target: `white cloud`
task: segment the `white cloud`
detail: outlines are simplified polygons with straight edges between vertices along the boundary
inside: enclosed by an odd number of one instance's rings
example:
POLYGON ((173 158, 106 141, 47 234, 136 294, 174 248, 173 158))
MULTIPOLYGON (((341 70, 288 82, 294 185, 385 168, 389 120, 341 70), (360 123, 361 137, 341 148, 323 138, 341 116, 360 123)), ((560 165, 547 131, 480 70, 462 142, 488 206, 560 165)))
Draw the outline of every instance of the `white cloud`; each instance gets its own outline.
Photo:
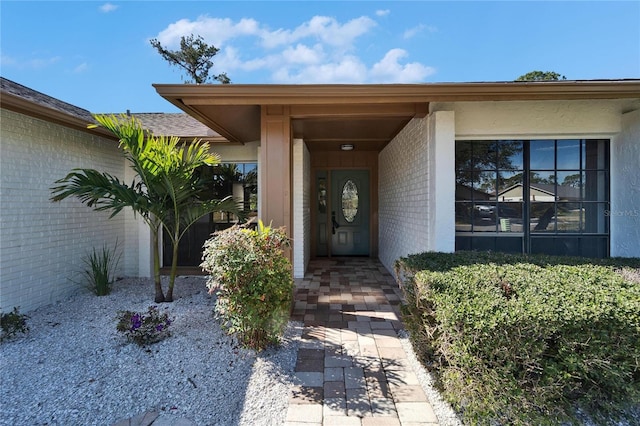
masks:
POLYGON ((16 64, 17 61, 12 57, 5 55, 0 55, 0 67, 12 66, 16 64))
POLYGON ((89 67, 87 63, 85 61, 74 68, 73 73, 80 74, 78 73, 83 73, 89 69, 89 67))
POLYGON ((99 7, 99 10, 103 13, 109 13, 115 11, 119 6, 110 3, 106 3, 99 7))
POLYGON ((402 38, 407 39, 409 39, 413 37, 419 33, 423 31, 425 25, 421 24, 417 26, 406 30, 405 31, 402 38))
POLYGON ((323 16, 315 16, 308 21, 300 25, 293 30, 280 29, 273 31, 264 31, 261 35, 264 48, 275 48, 282 45, 294 43, 304 39, 309 38, 323 42, 331 46, 347 49, 352 46, 356 38, 370 31, 377 24, 372 19, 363 16, 341 24, 334 18, 323 16))
POLYGON ((426 31, 430 33, 432 33, 437 32, 437 28, 433 26, 423 25, 425 24, 421 24, 419 25, 414 27, 406 30, 403 35, 403 39, 408 39, 412 38, 418 34, 423 32, 426 31))
MULTIPOLYGON (((363 16, 346 21, 339 21, 334 17, 314 16, 298 25, 287 28, 272 29, 263 23, 247 18, 236 21, 229 18, 219 18, 202 15, 195 20, 181 19, 170 24, 156 36, 162 45, 170 49, 178 49, 181 36, 200 35, 205 42, 220 49, 219 53, 213 58, 214 66, 213 73, 226 72, 234 83, 234 75, 244 72, 250 74, 262 73, 261 81, 265 75, 270 76, 270 81, 276 83, 354 83, 377 82, 419 82, 434 73, 434 69, 417 62, 402 64, 401 60, 408 55, 404 50, 394 49, 388 51, 382 60, 375 64, 364 55, 370 56, 372 51, 370 47, 363 51, 358 51, 358 42, 366 36, 372 35, 378 23, 371 18, 363 16)), ((389 11, 376 11, 377 16, 387 15, 389 11)), ((428 28, 421 25, 420 30, 428 28)))
POLYGON ((199 17, 194 21, 187 19, 181 19, 169 25, 155 37, 165 46, 171 48, 178 48, 181 37, 193 34, 202 36, 206 42, 220 48, 229 40, 245 36, 253 36, 259 38, 263 47, 272 49, 280 46, 292 44, 304 39, 309 38, 334 46, 351 46, 356 38, 370 31, 377 24, 372 19, 363 16, 341 24, 334 18, 322 16, 316 16, 292 30, 286 29, 269 30, 266 26, 261 26, 256 20, 244 18, 235 23, 230 18, 214 18, 204 15, 199 17))
POLYGON ((310 84, 333 83, 362 83, 366 81, 367 72, 367 68, 358 58, 351 56, 346 56, 339 62, 332 62, 309 66, 299 69, 291 69, 283 68, 276 71, 272 76, 273 80, 281 83, 294 84, 310 84))
POLYGON ((196 35, 202 36, 206 42, 220 49, 229 40, 235 38, 245 36, 259 36, 261 32, 258 22, 252 19, 242 19, 235 24, 230 18, 214 18, 204 15, 193 21, 187 19, 183 19, 171 24, 164 30, 159 33, 156 37, 163 46, 170 48, 178 48, 182 36, 196 35))
POLYGON ((380 16, 380 17, 389 15, 390 14, 390 10, 386 9, 384 10, 378 10, 375 12, 376 16, 380 16))
POLYGON ((320 44, 315 45, 312 49, 303 44, 299 44, 294 47, 287 47, 282 53, 282 57, 286 63, 293 64, 319 64, 325 55, 320 44))
POLYGON ((372 79, 377 83, 409 83, 424 82, 427 77, 435 73, 435 69, 416 62, 400 65, 400 60, 409 55, 404 49, 392 49, 385 54, 384 58, 373 66, 371 72, 372 79))
POLYGON ((19 69, 41 69, 46 68, 57 63, 62 59, 58 56, 45 58, 39 58, 25 59, 17 58, 5 55, 1 55, 0 58, 0 64, 3 66, 10 66, 19 69))

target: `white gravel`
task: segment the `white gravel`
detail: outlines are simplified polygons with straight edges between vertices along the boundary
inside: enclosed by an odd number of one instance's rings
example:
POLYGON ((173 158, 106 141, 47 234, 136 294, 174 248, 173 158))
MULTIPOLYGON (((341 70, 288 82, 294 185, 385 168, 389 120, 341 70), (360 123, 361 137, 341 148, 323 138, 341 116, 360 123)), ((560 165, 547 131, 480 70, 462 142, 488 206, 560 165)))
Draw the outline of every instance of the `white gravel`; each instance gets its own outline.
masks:
MULTIPOLYGON (((115 330, 117 312, 123 310, 145 312, 153 303, 153 283, 147 279, 126 279, 116 282, 112 294, 100 298, 85 290, 66 300, 28 313, 30 332, 0 344, 0 426, 33 425, 94 425, 107 426, 149 411, 158 411, 162 420, 187 419, 198 425, 270 426, 283 424, 287 413, 289 390, 295 381, 294 370, 303 324, 290 322, 281 346, 258 353, 240 348, 235 341, 223 332, 213 314, 215 298, 207 293, 204 277, 179 277, 176 282, 175 302, 157 305, 168 312, 173 321, 170 338, 144 348, 129 342, 115 330)), ((442 426, 461 426, 460 420, 434 387, 433 380, 417 360, 406 333, 401 333, 400 340, 442 426)), ((628 420, 617 425, 640 425, 640 410, 632 410, 628 420)), ((583 425, 593 425, 586 418, 583 425)))
POLYGON ((459 417, 452 408, 450 404, 445 401, 435 386, 435 380, 430 372, 428 372, 418 360, 411 344, 409 335, 405 330, 398 333, 401 344, 405 351, 410 364, 418 376, 418 380, 422 386, 437 417, 441 426, 462 426, 462 422, 459 417))
POLYGON ((28 313, 30 332, 0 344, 0 425, 107 425, 153 410, 159 411, 162 417, 186 418, 198 425, 263 425, 282 424, 285 420, 289 389, 296 360, 301 324, 290 323, 281 347, 257 354, 241 348, 222 331, 213 316, 214 298, 207 293, 204 277, 179 277, 176 282, 174 302, 157 305, 161 311, 166 310, 173 320, 171 337, 145 348, 130 343, 115 330, 117 311, 124 310, 144 312, 153 304, 153 283, 145 279, 127 279, 116 282, 111 295, 98 297, 86 290, 69 299, 28 313))

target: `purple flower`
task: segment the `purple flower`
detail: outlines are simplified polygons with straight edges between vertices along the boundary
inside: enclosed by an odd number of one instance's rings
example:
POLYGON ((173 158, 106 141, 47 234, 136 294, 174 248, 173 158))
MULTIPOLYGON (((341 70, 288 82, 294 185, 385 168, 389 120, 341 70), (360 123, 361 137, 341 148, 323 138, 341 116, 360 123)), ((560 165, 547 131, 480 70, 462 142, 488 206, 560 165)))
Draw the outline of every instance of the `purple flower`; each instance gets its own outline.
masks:
POLYGON ((156 330, 159 332, 161 332, 163 329, 163 324, 159 324, 156 326, 156 330))
POLYGON ((139 314, 135 314, 131 316, 131 329, 132 331, 136 330, 141 327, 142 323, 142 319, 140 315, 139 314))

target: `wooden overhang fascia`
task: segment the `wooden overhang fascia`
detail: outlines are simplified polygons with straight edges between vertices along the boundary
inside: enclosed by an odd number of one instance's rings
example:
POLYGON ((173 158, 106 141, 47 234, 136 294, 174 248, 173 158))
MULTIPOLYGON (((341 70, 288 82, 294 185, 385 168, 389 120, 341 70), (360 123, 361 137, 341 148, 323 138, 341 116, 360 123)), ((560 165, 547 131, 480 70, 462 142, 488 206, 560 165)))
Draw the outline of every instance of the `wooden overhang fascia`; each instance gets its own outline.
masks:
POLYGON ((81 118, 60 110, 48 107, 8 93, 2 93, 0 100, 0 106, 6 109, 46 121, 62 125, 71 128, 115 140, 119 139, 111 132, 103 127, 89 128, 88 126, 96 122, 88 122, 81 118))
POLYGON ((244 84, 214 85, 154 84, 156 91, 175 106, 193 116, 232 142, 243 142, 233 132, 215 119, 199 112, 198 106, 234 106, 259 107, 273 105, 289 105, 292 118, 331 117, 371 117, 394 114, 403 115, 402 109, 413 108, 413 117, 424 117, 428 112, 428 103, 435 102, 479 101, 571 100, 640 98, 640 80, 623 80, 559 81, 532 82, 389 84, 273 85, 258 85, 244 84))
POLYGON ((615 99, 640 97, 640 80, 602 80, 598 81, 555 81, 533 82, 465 83, 385 84, 342 85, 338 84, 322 85, 248 85, 240 84, 218 85, 179 85, 153 84, 159 94, 178 106, 183 105, 280 105, 323 104, 414 103, 458 101, 537 100, 615 99))

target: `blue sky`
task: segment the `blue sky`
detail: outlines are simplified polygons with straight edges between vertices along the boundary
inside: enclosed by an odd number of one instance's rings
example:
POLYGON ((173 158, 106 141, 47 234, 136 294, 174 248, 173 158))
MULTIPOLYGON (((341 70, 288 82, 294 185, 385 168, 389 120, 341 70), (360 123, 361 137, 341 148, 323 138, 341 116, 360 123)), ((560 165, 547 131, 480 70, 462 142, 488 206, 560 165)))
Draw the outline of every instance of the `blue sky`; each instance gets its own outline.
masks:
POLYGON ((173 112, 177 110, 155 92, 152 83, 183 83, 183 73, 163 60, 148 41, 157 37, 166 48, 177 49, 181 35, 197 34, 221 50, 214 59, 213 73, 227 72, 233 83, 259 84, 340 83, 396 83, 510 81, 532 70, 555 71, 571 79, 603 79, 640 78, 640 1, 543 1, 470 1, 382 1, 378 2, 360 1, 191 1, 21 1, 1 0, 0 5, 0 76, 96 113, 113 112, 173 112))

